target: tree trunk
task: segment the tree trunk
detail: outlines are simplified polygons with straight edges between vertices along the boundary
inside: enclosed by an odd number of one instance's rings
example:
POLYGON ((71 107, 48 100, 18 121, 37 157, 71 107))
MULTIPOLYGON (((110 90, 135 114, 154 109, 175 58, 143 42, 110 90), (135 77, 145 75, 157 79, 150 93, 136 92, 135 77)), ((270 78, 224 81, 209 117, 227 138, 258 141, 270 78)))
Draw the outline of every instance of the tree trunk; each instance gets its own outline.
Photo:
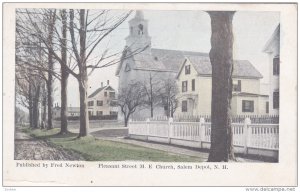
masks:
POLYGON ((154 111, 153 106, 153 101, 151 101, 150 104, 150 106, 151 118, 153 118, 153 109, 154 111))
POLYGON ((28 93, 29 107, 29 120, 30 128, 33 128, 33 113, 32 108, 33 110, 32 95, 32 86, 33 85, 29 84, 29 93, 28 91, 29 95, 28 93))
POLYGON ((153 118, 153 109, 154 111, 153 106, 153 101, 154 103, 153 98, 153 87, 152 76, 150 72, 150 104, 151 118, 153 118))
POLYGON ((170 106, 169 97, 168 95, 167 102, 167 116, 169 119, 170 115, 170 106))
MULTIPOLYGON (((48 58, 48 70, 49 68, 47 84, 48 100, 48 125, 47 129, 53 129, 52 117, 53 105, 53 97, 52 99, 53 93, 53 78, 52 74, 53 68, 53 55, 51 51, 49 49, 48 58)), ((53 43, 54 21, 55 23, 55 11, 54 13, 50 12, 50 21, 49 28, 48 41, 49 45, 52 45, 53 43)))
MULTIPOLYGON (((48 129, 53 129, 52 116, 53 104, 53 100, 52 95, 53 91, 52 86, 53 88, 52 81, 52 75, 50 72, 48 75, 49 80, 48 78, 47 83, 47 97, 48 103, 47 101, 48 107, 48 124, 47 129, 50 130, 48 129)), ((48 70, 52 70, 54 69, 50 69, 48 70)), ((52 58, 51 61, 52 63, 52 58)))
POLYGON ((80 44, 80 61, 76 61, 78 62, 79 70, 80 71, 78 79, 79 83, 80 101, 80 132, 78 137, 80 137, 88 135, 89 124, 89 120, 87 104, 87 96, 88 80, 86 64, 85 58, 86 60, 86 30, 85 15, 85 11, 84 9, 80 9, 80 30, 79 34, 80 44))
POLYGON ((41 129, 47 128, 46 127, 46 121, 47 117, 46 119, 47 111, 47 98, 44 94, 43 96, 43 105, 42 103, 43 111, 42 122, 41 129))
POLYGON ((33 128, 38 128, 39 126, 39 106, 40 90, 40 85, 37 85, 37 89, 36 87, 33 101, 33 128))
POLYGON ((60 133, 63 134, 67 133, 68 131, 68 108, 67 103, 68 105, 67 98, 67 90, 68 78, 69 74, 63 69, 63 65, 62 67, 61 80, 61 129, 60 133))
POLYGON ((128 127, 128 123, 129 117, 131 115, 128 115, 124 114, 124 119, 125 127, 128 127))
POLYGON ((126 128, 128 125, 128 121, 125 115, 124 118, 124 123, 126 128))
POLYGON ((62 30, 62 34, 63 38, 61 42, 61 52, 62 60, 63 64, 61 64, 61 129, 60 133, 63 134, 67 133, 68 131, 68 123, 67 98, 67 89, 69 73, 68 73, 66 68, 67 62, 67 47, 66 49, 67 43, 67 22, 66 11, 64 8, 62 11, 62 23, 63 25, 62 30))
POLYGON ((209 13, 211 20, 211 27, 212 31, 211 42, 211 49, 209 54, 212 67, 212 91, 211 114, 211 146, 208 161, 211 162, 220 162, 222 161, 227 162, 235 159, 233 148, 231 121, 231 109, 232 87, 233 56, 233 44, 232 21, 234 12, 224 12, 214 11, 209 13))
POLYGON ((79 84, 80 100, 80 132, 78 137, 88 136, 89 124, 88 108, 87 105, 87 82, 88 84, 87 78, 82 78, 79 80, 79 84))

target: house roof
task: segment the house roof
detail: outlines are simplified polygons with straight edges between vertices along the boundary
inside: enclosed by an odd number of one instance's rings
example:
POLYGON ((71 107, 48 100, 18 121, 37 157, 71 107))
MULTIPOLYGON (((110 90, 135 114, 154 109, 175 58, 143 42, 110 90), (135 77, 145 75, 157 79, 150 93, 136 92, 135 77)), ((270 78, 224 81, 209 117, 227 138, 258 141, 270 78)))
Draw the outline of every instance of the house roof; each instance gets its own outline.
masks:
POLYGON ((96 90, 90 95, 89 94, 88 98, 91 98, 95 96, 99 93, 104 90, 114 90, 110 85, 106 85, 108 86, 101 87, 96 90))
MULTIPOLYGON (((234 77, 251 78, 260 78, 264 77, 261 74, 249 61, 245 60, 234 60, 233 68, 233 72, 232 76, 234 77)), ((190 62, 194 67, 198 74, 199 75, 211 75, 212 73, 212 69, 210 60, 208 56, 186 56, 186 60, 189 60, 190 62)), ((177 78, 178 78, 180 74, 185 63, 184 61, 179 72, 178 71, 177 78)))
POLYGON ((280 24, 278 24, 276 28, 270 38, 266 43, 263 49, 263 52, 269 53, 271 51, 270 49, 272 44, 275 40, 279 41, 280 35, 280 24))

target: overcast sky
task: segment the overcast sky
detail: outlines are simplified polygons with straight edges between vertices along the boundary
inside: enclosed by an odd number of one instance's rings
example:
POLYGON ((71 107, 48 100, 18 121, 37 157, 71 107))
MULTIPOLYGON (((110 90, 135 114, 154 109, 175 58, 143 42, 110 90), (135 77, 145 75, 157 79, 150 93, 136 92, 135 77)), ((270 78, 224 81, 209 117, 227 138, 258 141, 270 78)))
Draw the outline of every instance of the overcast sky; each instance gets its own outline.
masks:
MULTIPOLYGON (((205 12, 201 11, 144 11, 144 16, 148 21, 149 27, 149 34, 152 38, 152 48, 158 48, 191 51, 204 52, 208 53, 210 49, 210 38, 211 34, 210 19, 209 15, 205 12)), ((262 82, 267 83, 268 77, 268 59, 267 54, 262 52, 263 47, 268 40, 279 23, 280 17, 279 12, 236 12, 233 21, 234 43, 234 59, 248 60, 261 72, 264 77, 262 82)), ((115 75, 116 65, 107 68, 96 70, 89 78, 89 89, 88 94, 90 94, 99 87, 102 81, 106 86, 106 81, 110 79, 110 83, 116 90, 118 87, 118 79, 115 75)), ((110 35, 109 39, 110 45, 113 50, 122 50, 125 45, 125 38, 129 33, 128 21, 136 14, 134 12, 119 28, 110 35)), ((79 106, 79 94, 77 82, 70 74, 68 90, 68 106, 79 106)), ((55 90, 54 101, 60 103, 60 94, 59 83, 56 82, 57 89, 55 90)))

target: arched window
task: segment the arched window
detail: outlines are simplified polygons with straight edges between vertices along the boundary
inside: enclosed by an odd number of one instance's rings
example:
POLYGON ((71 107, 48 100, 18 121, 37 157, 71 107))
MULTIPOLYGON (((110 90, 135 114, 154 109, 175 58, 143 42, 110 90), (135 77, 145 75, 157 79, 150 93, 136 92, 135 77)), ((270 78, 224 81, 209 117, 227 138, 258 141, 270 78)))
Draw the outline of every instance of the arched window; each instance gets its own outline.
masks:
POLYGON ((130 27, 130 33, 132 36, 133 32, 133 27, 130 27))
POLYGON ((127 72, 131 70, 130 67, 129 63, 127 63, 125 67, 125 72, 127 72))
POLYGON ((139 29, 138 34, 141 35, 143 34, 143 26, 144 25, 140 24, 138 26, 139 29))

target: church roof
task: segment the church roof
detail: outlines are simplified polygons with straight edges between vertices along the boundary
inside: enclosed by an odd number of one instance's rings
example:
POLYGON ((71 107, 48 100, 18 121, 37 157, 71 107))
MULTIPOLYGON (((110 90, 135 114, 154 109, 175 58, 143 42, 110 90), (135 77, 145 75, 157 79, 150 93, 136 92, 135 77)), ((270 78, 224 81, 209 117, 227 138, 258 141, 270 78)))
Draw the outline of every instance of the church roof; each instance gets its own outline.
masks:
MULTIPOLYGON (((249 61, 245 60, 234 60, 233 68, 233 72, 232 76, 234 77, 251 78, 260 78, 264 77, 261 74, 249 61)), ((212 73, 212 69, 209 57, 199 56, 186 56, 186 59, 189 60, 199 75, 209 75, 209 77, 212 73)), ((178 73, 177 77, 178 77, 184 65, 184 63, 183 63, 179 72, 178 73)))
POLYGON ((88 98, 91 98, 95 96, 103 90, 114 90, 110 85, 106 85, 108 86, 101 87, 96 90, 90 95, 89 94, 88 98))
POLYGON ((146 54, 142 53, 136 54, 132 54, 130 48, 127 48, 127 50, 122 56, 121 61, 116 71, 116 75, 118 75, 121 69, 125 57, 126 59, 126 54, 130 55, 131 54, 133 55, 132 58, 135 62, 135 69, 144 70, 151 70, 169 72, 177 73, 185 59, 185 56, 205 56, 209 57, 207 53, 196 52, 186 51, 174 50, 164 49, 160 49, 152 48, 151 50, 151 54, 146 54))
POLYGON ((179 71, 180 67, 184 61, 185 60, 185 56, 208 56, 208 54, 206 53, 197 52, 185 51, 176 50, 162 49, 151 49, 152 55, 162 62, 167 70, 169 70, 177 73, 179 71))
POLYGON ((167 71, 168 70, 162 62, 154 57, 150 54, 137 54, 133 56, 133 59, 135 62, 136 69, 149 70, 167 71))
MULTIPOLYGON (((134 69, 143 70, 151 70, 165 72, 171 72, 179 74, 181 70, 186 59, 188 59, 193 65, 199 75, 211 75, 212 73, 211 65, 208 53, 174 50, 165 49, 161 49, 151 48, 151 54, 146 54, 140 53, 135 55, 133 54, 132 58, 135 63, 134 69)), ((255 78, 261 78, 263 77, 259 71, 247 60, 234 60, 234 68, 233 75, 234 77, 255 78)), ((121 61, 117 69, 116 74, 117 76, 119 73, 123 62, 122 58, 121 61)), ((131 54, 129 48, 129 53, 126 54, 131 54)))

